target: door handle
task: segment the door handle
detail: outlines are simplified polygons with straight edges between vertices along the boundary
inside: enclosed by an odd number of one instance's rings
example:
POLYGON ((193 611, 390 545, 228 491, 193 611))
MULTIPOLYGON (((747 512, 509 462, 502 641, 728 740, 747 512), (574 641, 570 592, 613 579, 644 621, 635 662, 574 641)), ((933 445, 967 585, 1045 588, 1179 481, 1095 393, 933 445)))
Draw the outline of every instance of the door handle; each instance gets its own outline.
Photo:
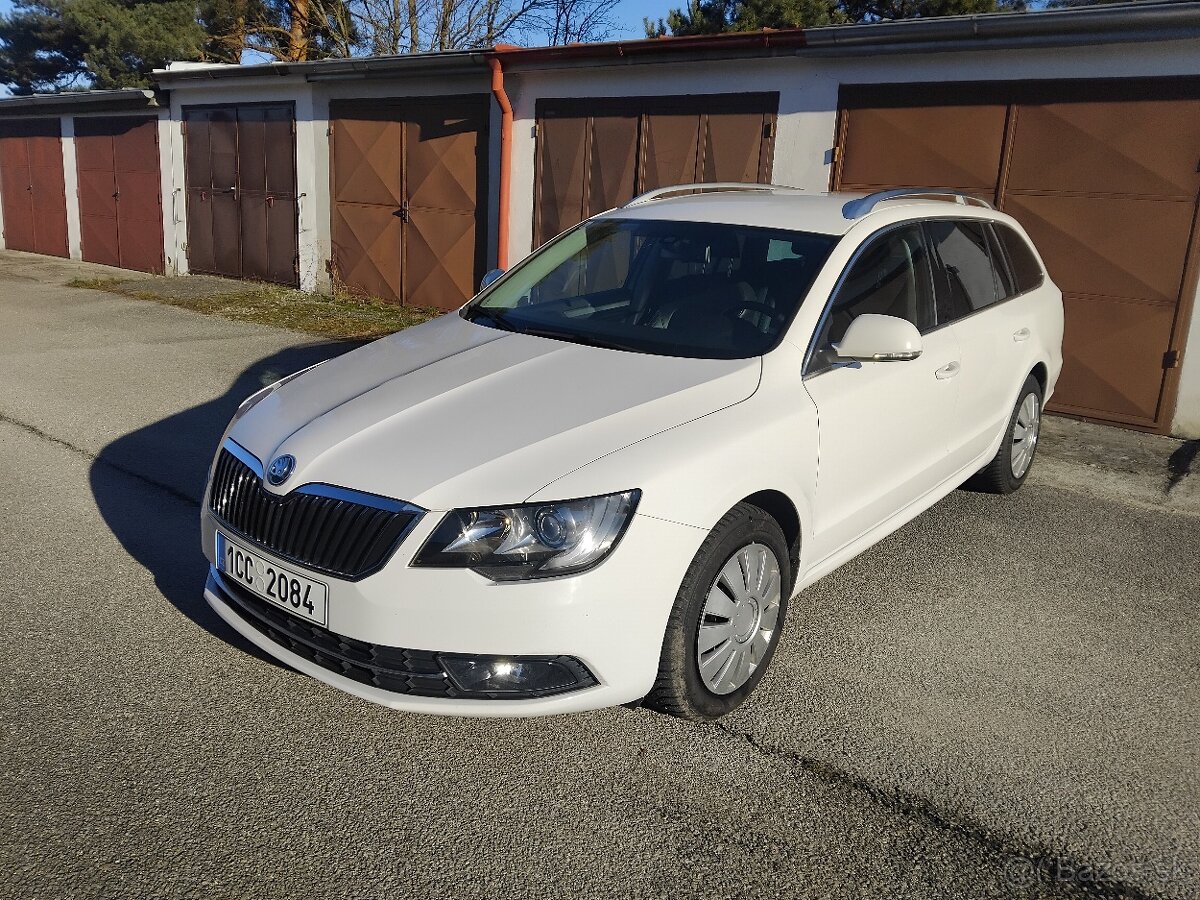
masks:
POLYGON ((393 214, 401 220, 401 221, 406 223, 410 221, 409 201, 405 200, 402 203, 399 209, 393 214))
POLYGON ((1031 330, 1027 327, 1023 327, 1012 334, 1014 342, 1022 342, 1028 340, 1031 335, 1031 330))
POLYGON ((961 368, 959 362, 953 361, 935 371, 935 377, 940 380, 946 380, 954 377, 960 372, 961 368))

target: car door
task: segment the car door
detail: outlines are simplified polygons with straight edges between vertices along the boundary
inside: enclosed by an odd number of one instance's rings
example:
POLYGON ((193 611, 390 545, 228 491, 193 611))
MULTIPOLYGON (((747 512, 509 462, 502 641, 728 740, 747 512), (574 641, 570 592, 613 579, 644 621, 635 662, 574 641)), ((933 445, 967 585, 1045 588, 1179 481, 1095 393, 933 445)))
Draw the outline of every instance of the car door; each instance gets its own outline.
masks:
POLYGON ((814 563, 837 551, 937 487, 947 476, 948 437, 952 429, 960 363, 957 340, 951 329, 936 329, 931 259, 921 225, 910 223, 889 228, 868 240, 848 266, 824 314, 811 347, 804 383, 819 413, 819 458, 814 513, 814 563), (839 362, 834 348, 854 318, 868 312, 907 318, 923 333, 923 352, 916 360, 884 362, 839 362))
POLYGON ((968 465, 989 450, 1011 411, 1012 400, 1020 380, 1012 371, 1012 360, 1003 345, 1003 317, 995 304, 1006 294, 1007 270, 1002 274, 995 269, 987 224, 981 221, 942 220, 925 223, 931 246, 939 327, 950 327, 957 338, 961 354, 955 431, 950 446, 950 461, 956 470, 968 465))
POLYGON ((1053 292, 1053 286, 1047 286, 1044 272, 1039 261, 1025 239, 1004 222, 991 225, 993 258, 1001 272, 1007 271, 1006 289, 1003 301, 998 307, 997 331, 1005 366, 1014 376, 1008 400, 1009 408, 1004 411, 1007 415, 1025 377, 1043 357, 1043 350, 1049 336, 1058 332, 1052 316, 1048 321, 1047 312, 1060 305, 1049 301, 1048 292, 1053 292))

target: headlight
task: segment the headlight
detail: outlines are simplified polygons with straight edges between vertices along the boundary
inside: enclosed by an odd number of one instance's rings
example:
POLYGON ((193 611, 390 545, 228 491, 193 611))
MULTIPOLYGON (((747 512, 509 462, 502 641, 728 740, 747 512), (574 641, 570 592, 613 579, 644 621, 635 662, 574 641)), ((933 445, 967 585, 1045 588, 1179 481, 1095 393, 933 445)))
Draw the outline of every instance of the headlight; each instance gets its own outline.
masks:
POLYGON ((448 513, 431 535, 413 561, 414 566, 470 568, 486 577, 499 581, 517 580, 575 573, 596 565, 610 553, 626 530, 640 497, 639 489, 625 492, 562 502, 529 504, 510 507, 454 510, 448 513))
POLYGON ((241 403, 235 412, 231 420, 231 425, 248 413, 253 407, 287 383, 314 369, 324 362, 320 362, 311 366, 286 376, 264 387, 250 396, 241 403))

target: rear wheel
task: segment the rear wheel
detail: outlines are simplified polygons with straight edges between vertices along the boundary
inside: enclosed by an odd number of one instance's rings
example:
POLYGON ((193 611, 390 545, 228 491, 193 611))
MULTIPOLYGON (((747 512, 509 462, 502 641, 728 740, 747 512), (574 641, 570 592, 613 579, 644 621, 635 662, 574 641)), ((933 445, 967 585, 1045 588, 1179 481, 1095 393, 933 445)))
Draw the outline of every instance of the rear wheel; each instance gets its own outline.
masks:
POLYGON ((1009 420, 1005 436, 997 453, 988 466, 977 475, 975 481, 981 489, 994 493, 1005 494, 1012 493, 1023 484, 1032 466, 1040 434, 1042 407, 1042 388, 1032 375, 1026 379, 1009 420))
POLYGON ((777 645, 785 617, 792 580, 786 542, 778 523, 763 510, 748 504, 739 504, 718 523, 700 548, 681 585, 665 632, 658 677, 644 704, 662 712, 692 720, 713 720, 735 709, 750 695, 764 674, 777 645))

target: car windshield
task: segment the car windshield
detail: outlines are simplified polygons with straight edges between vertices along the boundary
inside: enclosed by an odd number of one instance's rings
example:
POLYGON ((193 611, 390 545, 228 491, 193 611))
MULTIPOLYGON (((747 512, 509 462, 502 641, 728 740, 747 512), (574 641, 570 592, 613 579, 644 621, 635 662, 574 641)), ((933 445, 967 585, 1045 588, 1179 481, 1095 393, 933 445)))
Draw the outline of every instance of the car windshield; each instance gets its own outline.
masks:
POLYGON ((679 357, 733 359, 762 355, 774 346, 796 312, 837 238, 828 235, 723 224, 617 219, 587 221, 539 250, 462 310, 463 317, 484 326, 596 346, 679 357))

